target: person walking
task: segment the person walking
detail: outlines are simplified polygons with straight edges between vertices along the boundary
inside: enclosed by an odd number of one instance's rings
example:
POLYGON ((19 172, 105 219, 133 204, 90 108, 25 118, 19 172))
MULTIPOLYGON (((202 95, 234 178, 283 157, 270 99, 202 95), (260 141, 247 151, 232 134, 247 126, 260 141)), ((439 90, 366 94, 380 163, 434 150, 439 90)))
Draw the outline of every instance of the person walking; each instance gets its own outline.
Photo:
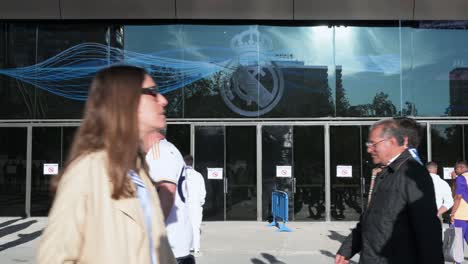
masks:
POLYGON ((335 257, 335 264, 346 264, 356 253, 360 253, 359 263, 363 264, 378 263, 392 263, 403 264, 408 263, 440 264, 444 263, 441 236, 441 226, 437 216, 434 188, 428 172, 411 154, 405 147, 405 134, 395 119, 387 119, 376 122, 371 128, 367 144, 367 150, 371 155, 374 163, 385 166, 383 170, 377 177, 369 206, 361 216, 360 220, 349 236, 344 240, 335 257))
POLYGON ((460 161, 456 163, 455 170, 456 174, 458 175, 455 180, 455 190, 454 203, 450 217, 450 222, 453 226, 461 228, 464 240, 468 243, 468 183, 468 173, 466 163, 465 161, 460 161))
POLYGON ((48 223, 42 235, 37 252, 37 263, 42 264, 67 263, 157 264, 176 263, 167 239, 159 200, 152 182, 148 175, 148 170, 140 142, 145 135, 165 126, 164 110, 166 102, 163 96, 159 94, 152 78, 142 69, 130 66, 112 66, 98 72, 91 85, 82 123, 75 137, 65 166, 62 172, 53 179, 51 188, 56 195, 48 219, 48 223))
POLYGON ((437 209, 437 216, 442 220, 442 215, 446 212, 452 207, 454 203, 451 189, 449 185, 446 181, 442 180, 440 176, 437 173, 438 167, 437 163, 432 161, 427 164, 426 167, 429 172, 434 185, 436 201, 437 209))
POLYGON ((203 215, 203 206, 205 202, 206 194, 205 182, 203 176, 193 168, 193 158, 191 155, 187 155, 183 158, 186 164, 187 182, 188 197, 187 197, 192 227, 193 237, 192 248, 194 252, 195 256, 200 255, 200 244, 201 226, 203 215))
POLYGON ((192 229, 190 220, 189 209, 187 202, 187 187, 185 163, 179 150, 170 142, 165 137, 162 129, 146 136, 144 140, 145 150, 147 153, 146 160, 150 168, 150 176, 156 184, 161 201, 164 214, 166 218, 166 226, 170 245, 179 264, 191 264, 195 263, 195 258, 190 252, 192 240, 192 229))

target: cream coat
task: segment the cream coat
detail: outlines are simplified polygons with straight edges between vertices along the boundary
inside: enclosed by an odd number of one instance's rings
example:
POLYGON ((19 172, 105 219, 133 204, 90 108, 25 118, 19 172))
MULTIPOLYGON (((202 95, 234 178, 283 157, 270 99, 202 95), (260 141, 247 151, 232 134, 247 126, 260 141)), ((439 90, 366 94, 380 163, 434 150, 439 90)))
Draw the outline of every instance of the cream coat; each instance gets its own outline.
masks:
MULTIPOLYGON (((115 200, 111 198, 111 185, 106 171, 106 154, 102 151, 87 155, 74 162, 67 170, 60 183, 48 220, 48 224, 42 236, 38 249, 37 260, 38 264, 73 263, 85 263, 140 264, 150 264, 151 260, 149 248, 149 241, 144 222, 144 215, 138 198, 123 199, 115 200)), ((171 264, 176 262, 167 240, 159 199, 154 187, 145 173, 141 170, 139 174, 146 186, 151 186, 150 191, 153 203, 152 233, 158 264, 171 264)))

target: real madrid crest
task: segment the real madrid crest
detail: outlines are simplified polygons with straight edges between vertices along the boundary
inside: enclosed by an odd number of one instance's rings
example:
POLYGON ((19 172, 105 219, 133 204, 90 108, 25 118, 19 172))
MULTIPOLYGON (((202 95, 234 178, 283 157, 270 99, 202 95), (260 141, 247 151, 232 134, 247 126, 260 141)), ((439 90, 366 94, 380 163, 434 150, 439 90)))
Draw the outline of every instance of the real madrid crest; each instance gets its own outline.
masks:
POLYGON ((250 27, 249 29, 233 37, 231 41, 231 47, 236 53, 237 57, 226 66, 227 70, 220 86, 220 92, 224 102, 233 111, 241 115, 251 117, 263 115, 272 110, 279 102, 282 96, 284 88, 283 74, 275 62, 270 60, 267 53, 271 51, 273 47, 271 39, 266 36, 261 35, 256 27, 250 27))

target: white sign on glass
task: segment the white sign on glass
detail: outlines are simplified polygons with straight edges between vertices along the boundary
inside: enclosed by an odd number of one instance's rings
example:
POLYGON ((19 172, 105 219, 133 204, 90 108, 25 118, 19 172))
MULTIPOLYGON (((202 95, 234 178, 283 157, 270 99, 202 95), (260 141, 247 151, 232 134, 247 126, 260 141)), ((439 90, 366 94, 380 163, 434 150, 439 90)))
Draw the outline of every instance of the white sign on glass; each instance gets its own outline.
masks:
POLYGON ((292 167, 290 166, 276 166, 276 176, 279 177, 283 177, 290 178, 292 175, 292 167))
POLYGON ((337 177, 341 177, 350 178, 352 177, 352 166, 348 165, 337 165, 336 170, 337 170, 336 173, 337 177))
POLYGON ((454 170, 453 167, 443 167, 443 179, 452 179, 451 174, 454 170))
POLYGON ((58 164, 54 163, 44 163, 43 168, 43 174, 46 175, 57 175, 58 173, 58 164))
POLYGON ((208 179, 221 180, 223 179, 223 168, 207 168, 208 172, 208 179))

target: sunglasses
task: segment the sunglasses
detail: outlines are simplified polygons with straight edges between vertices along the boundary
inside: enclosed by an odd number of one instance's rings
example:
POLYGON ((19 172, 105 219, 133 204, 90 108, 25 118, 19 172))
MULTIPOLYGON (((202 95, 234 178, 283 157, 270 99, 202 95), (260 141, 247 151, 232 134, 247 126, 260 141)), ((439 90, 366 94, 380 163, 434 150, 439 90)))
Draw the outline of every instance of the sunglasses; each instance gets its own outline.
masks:
POLYGON ((157 96, 159 93, 159 88, 156 86, 151 86, 153 87, 143 88, 141 89, 141 93, 145 95, 150 95, 154 97, 158 97, 157 96))

